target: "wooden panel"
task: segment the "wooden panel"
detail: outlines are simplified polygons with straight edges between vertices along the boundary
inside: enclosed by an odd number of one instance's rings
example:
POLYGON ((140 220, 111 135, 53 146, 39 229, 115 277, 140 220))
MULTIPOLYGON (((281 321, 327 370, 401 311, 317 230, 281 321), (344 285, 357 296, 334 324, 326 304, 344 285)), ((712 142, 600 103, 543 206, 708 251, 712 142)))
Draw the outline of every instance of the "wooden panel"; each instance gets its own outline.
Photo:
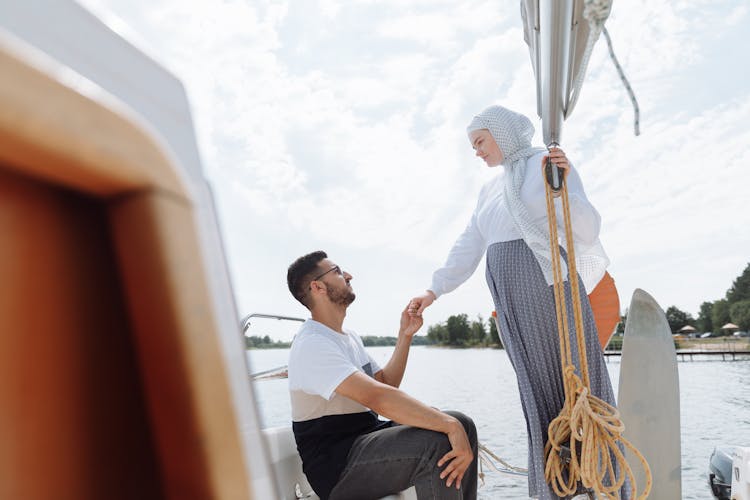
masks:
POLYGON ((106 212, 98 201, 13 174, 0 166, 0 358, 0 498, 34 500, 157 498, 164 495, 149 427, 130 326, 108 232, 106 212))
MULTIPOLYGON (((247 413, 240 399, 230 393, 229 367, 225 356, 214 297, 209 293, 208 269, 215 269, 217 247, 203 255, 200 231, 216 231, 195 222, 193 210, 196 202, 176 158, 147 123, 116 99, 36 52, 2 46, 0 50, 0 164, 0 180, 0 278, 3 282, 0 312, 0 498, 148 498, 162 495, 172 499, 251 498, 240 415, 247 413)), ((267 476, 256 474, 253 479, 262 482, 267 476)))
POLYGON ((216 332, 217 326, 206 280, 197 227, 192 207, 182 199, 156 192, 141 192, 122 198, 110 204, 111 224, 137 343, 155 436, 163 469, 165 489, 171 499, 250 498, 241 443, 242 438, 235 418, 228 377, 216 332))
POLYGON ((26 58, 22 60, 0 48, 0 161, 8 168, 18 169, 25 175, 30 175, 83 192, 103 196, 112 196, 127 190, 142 189, 146 187, 168 191, 176 195, 184 195, 188 190, 184 176, 171 164, 172 155, 167 147, 141 118, 102 90, 72 79, 64 83, 44 71, 59 75, 60 69, 41 58, 26 58), (81 85, 78 89, 67 85, 81 85))

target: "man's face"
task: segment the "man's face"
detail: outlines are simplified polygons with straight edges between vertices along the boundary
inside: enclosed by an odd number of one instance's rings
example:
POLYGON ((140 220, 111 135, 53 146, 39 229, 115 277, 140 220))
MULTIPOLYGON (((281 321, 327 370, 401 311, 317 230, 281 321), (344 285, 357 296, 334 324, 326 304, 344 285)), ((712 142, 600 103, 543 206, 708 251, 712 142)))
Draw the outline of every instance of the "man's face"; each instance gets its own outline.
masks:
POLYGON ((319 265, 321 272, 316 280, 324 283, 326 287, 327 296, 332 303, 346 307, 352 303, 356 297, 351 286, 350 282, 353 277, 348 273, 344 271, 337 265, 328 259, 324 259, 319 265))

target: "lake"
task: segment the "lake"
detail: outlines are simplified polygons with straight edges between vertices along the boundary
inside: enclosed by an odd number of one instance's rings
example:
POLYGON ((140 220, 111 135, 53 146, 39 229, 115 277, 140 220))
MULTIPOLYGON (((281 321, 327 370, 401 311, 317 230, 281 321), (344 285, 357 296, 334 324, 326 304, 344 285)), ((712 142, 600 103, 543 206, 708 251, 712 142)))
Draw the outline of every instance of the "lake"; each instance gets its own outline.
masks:
MULTIPOLYGON (((526 432, 514 372, 504 351, 489 349, 447 349, 431 347, 412 347, 406 372, 401 388, 427 404, 443 409, 459 410, 472 417, 477 425, 480 441, 512 465, 526 467, 526 432)), ((750 360, 738 361, 691 361, 678 363, 681 390, 682 480, 684 499, 712 499, 707 484, 707 473, 710 454, 716 445, 750 445, 750 360)), ((286 379, 256 382, 255 387, 265 427, 289 425, 291 412, 286 379)), ((486 483, 479 491, 481 499, 528 499, 526 479, 501 475, 490 470, 486 474, 486 483)), ((288 349, 248 350, 248 358, 253 373, 287 364, 288 349)), ((393 347, 374 347, 367 350, 382 366, 389 358, 393 347)), ((620 367, 619 358, 610 358, 608 366, 616 394, 620 367)))

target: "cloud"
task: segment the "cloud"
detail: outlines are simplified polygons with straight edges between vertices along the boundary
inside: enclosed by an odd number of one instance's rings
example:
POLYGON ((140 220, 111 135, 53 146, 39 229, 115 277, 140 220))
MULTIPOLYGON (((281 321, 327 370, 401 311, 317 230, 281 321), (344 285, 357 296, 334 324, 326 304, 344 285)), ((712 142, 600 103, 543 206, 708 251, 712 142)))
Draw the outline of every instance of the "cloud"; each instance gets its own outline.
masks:
MULTIPOLYGON (((423 286, 469 218, 480 185, 496 173, 474 159, 463 130, 473 114, 495 101, 533 116, 536 111, 535 86, 517 2, 368 0, 305 2, 211 2, 85 0, 95 11, 113 10, 185 82, 194 108, 199 140, 208 175, 215 187, 239 302, 246 304, 288 303, 288 294, 272 270, 283 269, 300 249, 315 245, 332 249, 367 273, 357 285, 376 302, 351 318, 397 315, 402 306, 380 282, 378 269, 395 269, 390 285, 400 290, 423 286)), ((748 216, 738 189, 748 183, 748 70, 731 56, 727 48, 744 40, 749 8, 741 2, 680 1, 661 4, 639 0, 634 4, 615 3, 608 25, 619 58, 637 94, 642 112, 642 137, 632 137, 632 108, 601 40, 595 48, 578 106, 564 128, 563 145, 581 172, 588 194, 604 217, 602 237, 614 262, 612 268, 625 297, 637 286, 657 291, 656 297, 694 312, 703 299, 717 298, 746 264, 748 216)), ((480 272, 471 282, 435 305, 440 312, 484 312, 488 308, 480 272)))
POLYGON ((429 2, 416 8, 410 3, 401 3, 402 11, 381 21, 378 30, 380 35, 414 43, 430 53, 443 53, 459 50, 465 42, 466 35, 479 33, 486 34, 502 25, 508 15, 498 3, 485 1, 465 1, 457 3, 439 3, 429 2))

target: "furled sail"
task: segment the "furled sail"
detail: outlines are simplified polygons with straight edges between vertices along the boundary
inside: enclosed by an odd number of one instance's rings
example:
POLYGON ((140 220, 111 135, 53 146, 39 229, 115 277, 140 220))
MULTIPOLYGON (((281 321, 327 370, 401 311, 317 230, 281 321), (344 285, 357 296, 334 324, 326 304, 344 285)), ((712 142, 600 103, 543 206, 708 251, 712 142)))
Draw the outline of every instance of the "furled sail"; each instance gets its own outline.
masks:
POLYGON ((611 0, 521 0, 521 12, 524 24, 524 36, 529 48, 537 86, 537 111, 543 125, 543 140, 546 145, 560 144, 563 121, 571 115, 581 90, 591 52, 601 33, 611 9, 611 0))

